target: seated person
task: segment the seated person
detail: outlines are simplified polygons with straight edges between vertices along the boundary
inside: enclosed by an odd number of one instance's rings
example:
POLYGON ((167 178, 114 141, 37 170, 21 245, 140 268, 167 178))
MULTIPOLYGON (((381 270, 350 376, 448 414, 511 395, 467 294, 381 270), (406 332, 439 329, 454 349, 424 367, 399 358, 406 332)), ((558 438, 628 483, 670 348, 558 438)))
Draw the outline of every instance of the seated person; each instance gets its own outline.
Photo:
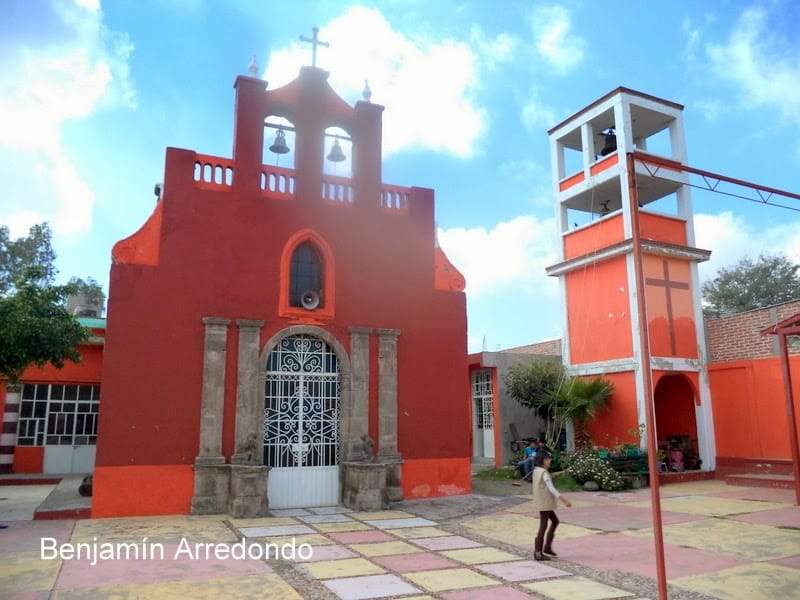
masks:
POLYGON ((524 450, 524 455, 523 460, 519 462, 517 466, 521 471, 524 479, 529 479, 533 470, 533 462, 536 455, 538 440, 532 439, 524 450))

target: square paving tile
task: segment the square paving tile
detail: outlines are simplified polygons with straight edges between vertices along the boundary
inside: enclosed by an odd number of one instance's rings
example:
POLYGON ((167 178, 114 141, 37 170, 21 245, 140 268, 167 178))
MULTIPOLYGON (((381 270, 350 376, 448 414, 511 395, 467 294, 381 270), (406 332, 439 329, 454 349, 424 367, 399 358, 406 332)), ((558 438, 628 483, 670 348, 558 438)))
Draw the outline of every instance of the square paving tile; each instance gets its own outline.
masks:
POLYGON ((355 512, 351 515, 356 518, 363 521, 393 519, 416 518, 416 516, 407 512, 386 510, 382 511, 371 511, 355 512))
POLYGON ((354 550, 366 556, 381 556, 419 553, 423 551, 419 548, 403 541, 396 540, 394 541, 359 544, 352 544, 350 547, 354 550))
POLYGON ((306 516, 315 513, 312 513, 305 509, 299 508, 293 508, 289 509, 278 509, 270 510, 270 514, 274 517, 278 518, 285 517, 306 516))
POLYGON ((310 534, 291 536, 293 535, 285 536, 268 537, 268 542, 272 544, 281 545, 294 543, 296 547, 302 544, 308 544, 314 547, 324 545, 329 545, 334 543, 334 541, 323 535, 318 533, 310 534))
POLYGON ((349 516, 342 514, 329 514, 327 515, 311 515, 298 517, 299 520, 305 523, 311 524, 326 523, 348 523, 355 522, 349 516))
POLYGON ((498 581, 466 568, 449 569, 415 572, 406 574, 405 577, 420 586, 431 592, 438 592, 452 590, 458 590, 499 585, 498 581))
POLYGON ((371 575, 385 573, 382 568, 363 558, 353 558, 351 559, 346 559, 326 561, 322 561, 314 563, 306 563, 302 565, 302 569, 315 579, 327 579, 347 577, 353 577, 363 575, 371 575))
MULTIPOLYGON (((557 541, 554 546, 560 557, 570 562, 584 565, 600 570, 615 570, 632 573, 651 578, 656 578, 654 546, 652 538, 634 537, 618 533, 557 541)), ((743 564, 743 559, 692 548, 686 548, 667 543, 665 549, 667 568, 667 577, 671 579, 713 571, 743 564)))
POLYGON ((788 527, 800 529, 800 507, 795 506, 772 510, 756 512, 731 516, 730 519, 748 523, 754 523, 779 527, 788 527))
MULTIPOLYGON (((40 552, 41 538, 45 537, 54 538, 59 544, 69 541, 75 522, 71 520, 38 520, 36 521, 2 521, 9 527, 0 533, 0 540, 3 550, 18 552, 33 551, 40 552)), ((2 496, 2 488, 0 488, 0 496, 2 496)))
POLYGON ((219 516, 187 516, 175 515, 158 517, 137 517, 77 520, 71 538, 71 542, 93 542, 95 538, 104 542, 131 542, 140 543, 145 536, 149 542, 178 543, 185 537, 193 542, 237 542, 238 538, 219 516))
POLYGON ((393 529, 391 532, 392 534, 405 539, 425 538, 449 536, 453 534, 446 531, 433 527, 414 527, 410 528, 393 529))
POLYGON ((800 553, 799 555, 782 559, 771 561, 771 563, 793 568, 800 570, 800 553))
POLYGON ((433 551, 460 549, 469 548, 475 548, 483 546, 482 544, 473 540, 460 536, 445 536, 443 537, 412 539, 413 543, 433 551))
POLYGON ((371 560, 376 563, 391 571, 399 572, 400 573, 459 567, 460 565, 440 555, 433 553, 423 553, 419 554, 408 554, 376 557, 371 560))
POLYGON ((206 559, 205 555, 190 557, 184 554, 177 557, 178 544, 164 544, 163 559, 157 552, 143 560, 109 560, 92 566, 90 560, 85 559, 64 561, 54 589, 59 590, 75 590, 87 588, 142 584, 182 580, 204 580, 225 577, 239 577, 272 573, 272 570, 265 561, 256 559, 217 559, 212 555, 206 559))
POLYGON ((470 565, 503 562, 518 560, 522 560, 522 557, 491 547, 481 547, 483 548, 464 549, 444 551, 441 554, 451 559, 470 565))
MULTIPOLYGON (((721 516, 782 508, 782 504, 703 496, 681 496, 683 497, 663 498, 661 504, 662 510, 708 516, 721 516)), ((649 509, 651 503, 647 502, 637 502, 632 505, 649 509)))
POLYGON ((571 576, 572 574, 554 567, 536 561, 524 560, 518 561, 479 565, 476 568, 481 571, 488 574, 510 582, 517 582, 567 576, 571 576))
POLYGON ((387 574, 385 575, 378 575, 344 578, 328 580, 322 583, 343 600, 360 600, 387 597, 414 593, 421 591, 394 575, 387 574))
POLYGON ((356 553, 342 545, 323 545, 323 546, 312 547, 312 554, 310 558, 306 559, 301 559, 298 557, 297 562, 316 562, 328 560, 334 560, 348 558, 353 558, 358 557, 356 553))
POLYGON ((330 538, 340 543, 349 544, 376 542, 393 541, 397 539, 381 530, 369 530, 365 531, 337 532, 328 534, 330 538))
POLYGON ((800 571, 792 568, 766 563, 752 563, 708 574, 677 579, 671 583, 679 587, 709 595, 722 600, 739 600, 743 598, 750 600, 770 600, 799 598, 800 585, 800 571))
MULTIPOLYGON (((522 547, 533 545, 535 536, 538 529, 538 518, 517 514, 498 514, 484 516, 465 521, 463 525, 480 535, 505 543, 522 547)), ((596 531, 566 523, 562 523, 559 527, 556 535, 557 539, 565 539, 595 535, 596 531)))
POLYGON ((625 591, 582 577, 570 577, 539 582, 523 584, 523 587, 554 600, 601 600, 633 597, 634 595, 625 591))
POLYGON ((29 592, 50 590, 55 582, 62 562, 60 559, 48 560, 41 560, 40 551, 15 553, 7 552, 0 553, 1 560, 0 565, 0 598, 13 592, 29 592))
POLYGON ((281 517, 261 517, 241 519, 230 519, 231 523, 236 527, 265 527, 281 525, 286 525, 299 524, 299 522, 296 518, 287 516, 281 517))
POLYGON ((364 522, 376 528, 385 529, 395 529, 415 527, 435 526, 437 523, 427 519, 416 517, 411 518, 401 518, 383 519, 367 520, 364 522))
MULTIPOLYGON (((652 513, 650 509, 637 507, 626 504, 616 503, 614 504, 597 504, 592 506, 559 510, 558 515, 562 523, 568 523, 588 528, 609 531, 620 531, 628 529, 638 529, 652 527, 652 513)), ((662 523, 668 524, 688 522, 702 519, 703 516, 670 512, 662 512, 662 523)))
MULTIPOLYGON (((796 531, 781 529, 764 525, 752 524, 744 525, 738 522, 726 519, 707 519, 690 523, 664 526, 664 538, 667 543, 682 546, 686 546, 730 556, 763 561, 793 556, 798 553, 799 536, 796 531)), ((652 538, 652 530, 642 530, 622 533, 626 535, 652 538)))
POLYGON ((750 487, 740 487, 728 486, 728 490, 723 492, 719 492, 707 495, 722 498, 731 498, 747 500, 775 502, 784 504, 793 505, 795 501, 795 495, 793 490, 774 488, 750 487))
POLYGON ((308 509, 311 513, 316 514, 324 515, 331 514, 339 514, 352 513, 353 511, 343 506, 328 506, 326 507, 313 507, 308 509))
POLYGON ((353 531, 365 531, 371 529, 369 526, 363 523, 355 521, 350 522, 332 523, 322 523, 314 524, 314 527, 318 530, 325 533, 353 531))
POLYGON ((279 536, 286 536, 306 534, 312 534, 316 532, 313 529, 305 525, 278 525, 267 527, 240 527, 239 530, 245 537, 252 538, 279 536))
POLYGON ((153 598, 182 600, 188 598, 194 600, 224 598, 228 600, 243 600, 255 598, 266 600, 300 600, 300 596, 284 581, 276 574, 266 574, 241 577, 228 577, 205 580, 195 580, 191 579, 143 584, 133 584, 58 591, 52 596, 58 600, 91 600, 149 599, 153 598))
POLYGON ((458 591, 445 593, 441 597, 445 600, 496 600, 500 599, 505 600, 530 600, 535 597, 510 587, 504 586, 502 587, 495 587, 478 590, 458 591))

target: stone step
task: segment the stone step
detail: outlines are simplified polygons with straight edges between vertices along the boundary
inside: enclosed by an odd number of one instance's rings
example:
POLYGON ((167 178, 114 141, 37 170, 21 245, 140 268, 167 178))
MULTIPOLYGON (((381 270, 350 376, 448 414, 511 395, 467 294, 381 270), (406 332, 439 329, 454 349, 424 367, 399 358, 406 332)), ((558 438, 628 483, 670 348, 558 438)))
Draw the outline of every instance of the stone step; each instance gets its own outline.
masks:
POLYGON ((80 496, 78 489, 85 475, 81 474, 65 475, 54 489, 34 512, 33 520, 80 519, 86 519, 91 517, 91 498, 80 496))
POLYGON ((745 473, 743 474, 735 474, 727 475, 723 478, 727 485, 732 485, 750 487, 766 487, 788 489, 794 489, 794 477, 790 475, 755 473, 745 473))

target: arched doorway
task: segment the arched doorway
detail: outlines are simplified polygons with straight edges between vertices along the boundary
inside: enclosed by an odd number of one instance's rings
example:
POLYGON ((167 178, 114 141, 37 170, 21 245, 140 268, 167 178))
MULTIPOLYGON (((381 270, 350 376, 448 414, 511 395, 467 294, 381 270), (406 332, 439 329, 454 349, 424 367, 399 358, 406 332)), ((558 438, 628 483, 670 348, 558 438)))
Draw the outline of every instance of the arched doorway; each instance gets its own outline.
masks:
POLYGON ((700 468, 698 435, 695 408, 695 391, 691 382, 684 374, 662 376, 656 386, 654 394, 655 405, 657 438, 659 451, 664 452, 665 462, 674 470, 692 470, 700 468), (681 455, 673 454, 673 461, 670 460, 670 453, 678 449, 681 455))
POLYGON ((270 508, 284 508, 335 505, 339 503, 339 430, 341 387, 341 375, 337 353, 324 339, 305 333, 297 333, 280 338, 267 356, 264 394, 264 464, 271 467, 268 482, 268 499, 270 508))

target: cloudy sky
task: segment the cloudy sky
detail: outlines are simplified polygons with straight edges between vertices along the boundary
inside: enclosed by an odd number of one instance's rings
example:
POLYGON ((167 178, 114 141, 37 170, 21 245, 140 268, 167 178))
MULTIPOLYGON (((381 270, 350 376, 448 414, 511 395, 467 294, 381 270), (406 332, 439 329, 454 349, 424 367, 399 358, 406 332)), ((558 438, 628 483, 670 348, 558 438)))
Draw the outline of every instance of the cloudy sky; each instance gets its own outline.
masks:
MULTIPOLYGON (((0 31, 0 165, 4 191, 0 201, 0 220, 19 236, 33 223, 47 219, 53 228, 61 278, 91 275, 107 286, 111 245, 136 230, 153 209, 153 184, 162 179, 164 147, 173 146, 230 156, 234 76, 245 72, 253 52, 270 87, 288 82, 309 58, 296 39, 316 24, 332 48, 320 50, 319 65, 331 71, 330 83, 350 103, 358 99, 366 77, 373 91, 372 101, 384 104, 384 181, 435 188, 440 243, 467 279, 470 349, 479 349, 484 335, 491 350, 558 336, 559 310, 555 282, 544 275, 544 266, 553 263, 555 236, 546 129, 620 84, 685 104, 690 164, 797 192, 800 185, 800 5, 792 0, 646 3, 574 1, 434 2, 255 1, 167 0, 4 0, 0 31)), ((713 260, 700 268, 703 279, 746 253, 785 252, 800 262, 800 214, 716 195, 694 193, 698 245, 713 250, 713 260)))

